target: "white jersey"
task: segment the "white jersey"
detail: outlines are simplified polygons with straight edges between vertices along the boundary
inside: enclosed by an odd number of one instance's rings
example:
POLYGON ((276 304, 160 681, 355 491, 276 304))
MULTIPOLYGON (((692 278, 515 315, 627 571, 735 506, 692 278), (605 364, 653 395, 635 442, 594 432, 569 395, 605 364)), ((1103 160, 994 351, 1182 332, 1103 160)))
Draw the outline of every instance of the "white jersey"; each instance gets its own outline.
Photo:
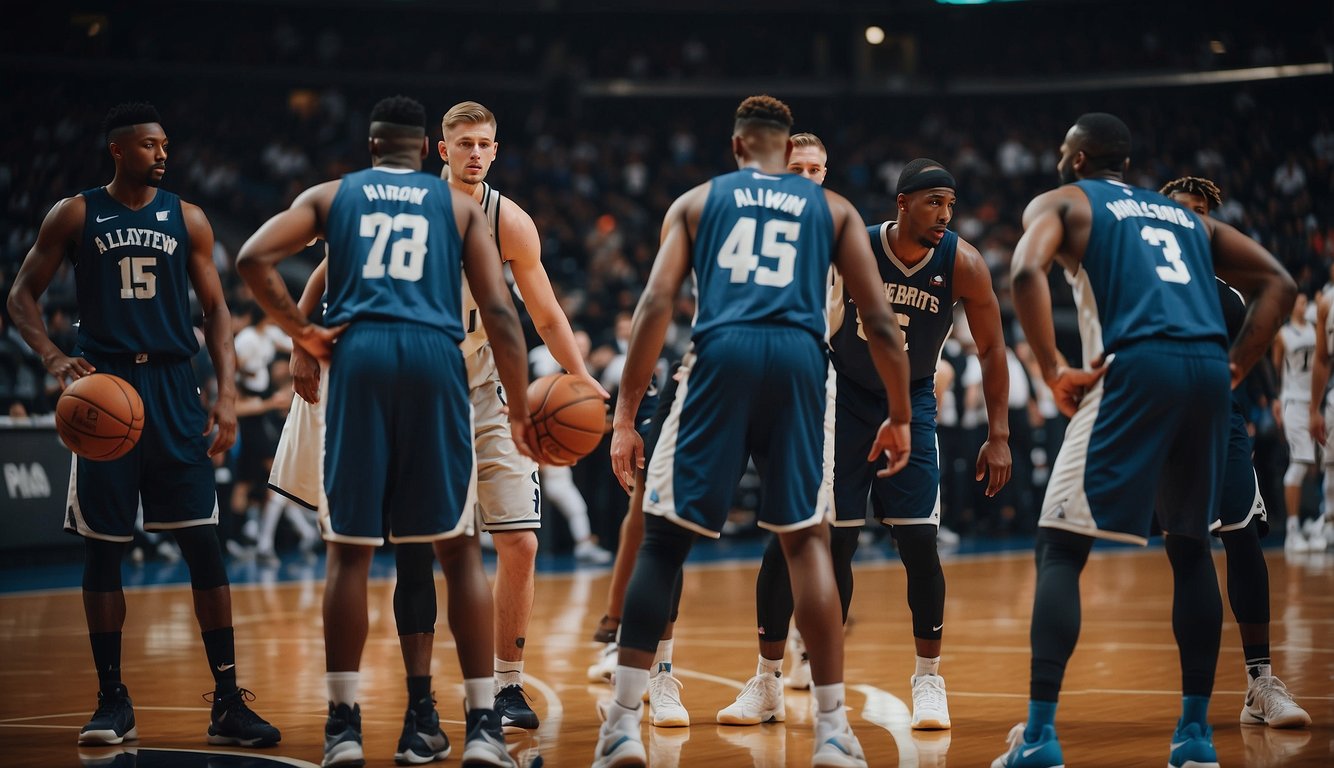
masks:
MULTIPOLYGON (((462 300, 463 322, 465 337, 460 346, 465 359, 471 364, 476 352, 489 341, 480 318, 478 308, 465 275, 463 282, 462 300)), ((482 197, 481 204, 485 214, 491 235, 499 251, 498 228, 502 195, 487 183, 482 182, 482 197)), ((502 263, 507 259, 501 254, 502 263)))
POLYGON ((1311 402, 1311 374, 1316 342, 1316 332, 1313 324, 1305 323, 1299 326, 1289 322, 1282 327, 1279 332, 1284 346, 1281 399, 1286 402, 1290 401, 1311 402))

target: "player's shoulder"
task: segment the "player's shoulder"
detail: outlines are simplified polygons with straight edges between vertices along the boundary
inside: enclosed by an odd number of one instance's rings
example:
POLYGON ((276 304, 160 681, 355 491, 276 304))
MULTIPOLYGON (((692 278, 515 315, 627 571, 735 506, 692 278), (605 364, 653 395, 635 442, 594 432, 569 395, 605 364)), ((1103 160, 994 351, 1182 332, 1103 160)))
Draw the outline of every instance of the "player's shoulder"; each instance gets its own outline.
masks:
POLYGON ((88 208, 86 197, 82 192, 56 201, 49 210, 42 224, 42 228, 50 231, 55 230, 68 233, 72 233, 83 228, 88 208))

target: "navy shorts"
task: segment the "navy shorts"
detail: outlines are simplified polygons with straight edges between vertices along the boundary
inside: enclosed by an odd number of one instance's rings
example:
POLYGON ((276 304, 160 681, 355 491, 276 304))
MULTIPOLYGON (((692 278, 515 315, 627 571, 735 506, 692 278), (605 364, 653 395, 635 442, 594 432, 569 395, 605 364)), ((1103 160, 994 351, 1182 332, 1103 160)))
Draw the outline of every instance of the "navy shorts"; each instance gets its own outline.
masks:
POLYGON ((885 393, 868 390, 846 376, 838 376, 836 382, 833 488, 836 515, 834 525, 842 528, 864 525, 870 494, 875 496, 874 515, 885 525, 940 524, 940 474, 936 433, 937 406, 933 378, 927 377, 912 382, 910 391, 912 408, 911 449, 908 464, 894 476, 878 479, 875 473, 886 465, 883 457, 873 463, 866 460, 879 428, 889 412, 885 393))
POLYGON ((823 343, 804 329, 778 326, 739 325, 717 329, 695 342, 695 348, 683 364, 684 373, 648 466, 645 512, 666 517, 695 532, 715 538, 721 533, 739 480, 752 453, 762 467, 762 499, 757 520, 762 528, 783 532, 824 522, 833 502, 822 491, 824 476, 824 427, 831 376, 823 343))
POLYGON ((662 425, 666 420, 677 394, 678 386, 676 374, 682 364, 678 362, 670 366, 666 381, 660 389, 655 389, 650 396, 647 392, 636 416, 636 428, 644 441, 644 459, 646 468, 651 460, 654 448, 660 437, 662 430, 662 425))
POLYGON ((135 387, 144 403, 145 423, 138 443, 127 455, 113 461, 93 461, 74 457, 67 500, 65 530, 82 536, 113 541, 131 542, 138 508, 142 504, 145 530, 160 531, 216 523, 218 511, 213 468, 208 452, 211 437, 203 435, 208 416, 201 402, 199 386, 189 360, 177 357, 134 363, 132 356, 89 355, 84 355, 99 373, 115 374, 135 387))
POLYGON ((328 509, 324 521, 326 540, 378 546, 386 535, 395 542, 430 541, 473 532, 476 470, 472 441, 473 423, 465 364, 456 342, 437 330, 420 324, 362 321, 354 323, 337 341, 330 367, 327 402, 324 472, 328 509))
POLYGON ((1263 538, 1268 532, 1267 511, 1259 489, 1252 458, 1253 448, 1244 414, 1239 404, 1232 399, 1225 468, 1218 514, 1210 529, 1216 535, 1224 531, 1244 529, 1254 517, 1257 521, 1259 535, 1263 538))
POLYGON ((1051 474, 1039 524, 1095 537, 1146 544, 1156 507, 1163 532, 1204 538, 1217 512, 1227 458, 1230 404, 1230 377, 1225 349, 1219 343, 1148 340, 1125 347, 1109 357, 1108 371, 1098 385, 1086 394, 1070 423, 1051 474))

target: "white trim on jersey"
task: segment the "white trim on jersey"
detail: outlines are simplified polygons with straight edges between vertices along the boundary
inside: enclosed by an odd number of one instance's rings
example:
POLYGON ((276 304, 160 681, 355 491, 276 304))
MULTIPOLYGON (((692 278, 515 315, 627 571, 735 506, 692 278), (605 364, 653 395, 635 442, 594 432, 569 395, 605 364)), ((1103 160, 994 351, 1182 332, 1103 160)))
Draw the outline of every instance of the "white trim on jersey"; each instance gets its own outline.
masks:
POLYGON ((1071 287, 1076 308, 1083 351, 1083 365, 1088 368, 1103 353, 1104 349, 1098 304, 1087 271, 1081 268, 1076 274, 1064 273, 1067 281, 1071 287))
POLYGON ((663 517, 686 529, 706 537, 717 539, 721 537, 721 532, 714 531, 682 518, 677 514, 674 496, 674 466, 681 412, 689 390, 689 377, 695 358, 693 351, 686 354, 677 372, 678 384, 676 394, 663 425, 646 474, 646 491, 650 488, 657 489, 657 499, 645 498, 643 506, 645 513, 663 517))
POLYGON ((1223 525, 1221 519, 1214 519, 1208 528, 1211 533, 1216 533, 1245 529, 1253 519, 1257 518, 1268 521, 1267 512, 1262 494, 1259 489, 1258 477, 1252 466, 1252 474, 1255 479, 1255 494, 1249 511, 1245 518, 1238 523, 1223 525))
MULTIPOLYGON (((926 518, 895 518, 887 517, 880 519, 882 524, 888 526, 911 525, 931 525, 940 526, 941 510, 941 487, 939 482, 936 487, 936 493, 935 500, 931 514, 926 518)), ((937 462, 939 466, 940 450, 938 432, 935 435, 937 462)))
POLYGON ((133 535, 120 536, 101 533, 93 530, 88 524, 82 513, 77 493, 77 475, 78 459, 77 455, 71 454, 71 467, 67 497, 68 516, 73 518, 75 532, 84 537, 98 540, 129 543, 133 541, 133 535))
POLYGON ((931 263, 936 253, 936 248, 929 249, 925 257, 919 262, 911 267, 906 266, 903 262, 898 259, 890 245, 888 237, 889 231, 896 222, 891 220, 884 222, 880 225, 880 241, 889 260, 905 277, 911 277, 931 263))
POLYGON ((219 511, 218 505, 216 499, 211 517, 182 521, 159 523, 144 523, 143 527, 145 531, 153 532, 158 531, 174 530, 205 525, 216 525, 218 521, 219 511))

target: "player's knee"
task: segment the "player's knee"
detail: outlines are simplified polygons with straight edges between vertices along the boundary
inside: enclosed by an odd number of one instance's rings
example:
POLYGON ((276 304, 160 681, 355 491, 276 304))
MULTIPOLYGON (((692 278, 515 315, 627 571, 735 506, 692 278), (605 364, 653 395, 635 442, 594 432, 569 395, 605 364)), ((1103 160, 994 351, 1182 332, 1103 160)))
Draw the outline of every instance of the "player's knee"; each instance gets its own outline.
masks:
POLYGON ((434 586, 431 549, 428 545, 407 545, 396 548, 396 561, 398 565, 398 575, 393 598, 394 612, 398 635, 433 633, 437 615, 436 594, 434 586))
POLYGON ((498 557, 513 562, 535 562, 538 546, 538 540, 534 530, 520 530, 519 531, 493 532, 493 541, 495 545, 498 557))
POLYGON ((937 528, 931 525, 901 525, 894 527, 892 534, 897 544, 901 559, 909 573, 933 573, 940 570, 940 563, 937 546, 937 528))
POLYGON ((126 542, 108 541, 90 538, 85 538, 85 562, 82 586, 83 590, 91 592, 116 592, 122 589, 121 570, 121 563, 126 546, 126 542))
POLYGON ((861 527, 831 527, 830 532, 830 542, 831 554, 836 567, 841 563, 851 563, 858 548, 861 531, 861 527))
POLYGON ((179 528, 172 532, 190 573, 192 587, 196 590, 207 590, 229 585, 229 581, 226 572, 219 541, 214 526, 207 525, 179 528))

